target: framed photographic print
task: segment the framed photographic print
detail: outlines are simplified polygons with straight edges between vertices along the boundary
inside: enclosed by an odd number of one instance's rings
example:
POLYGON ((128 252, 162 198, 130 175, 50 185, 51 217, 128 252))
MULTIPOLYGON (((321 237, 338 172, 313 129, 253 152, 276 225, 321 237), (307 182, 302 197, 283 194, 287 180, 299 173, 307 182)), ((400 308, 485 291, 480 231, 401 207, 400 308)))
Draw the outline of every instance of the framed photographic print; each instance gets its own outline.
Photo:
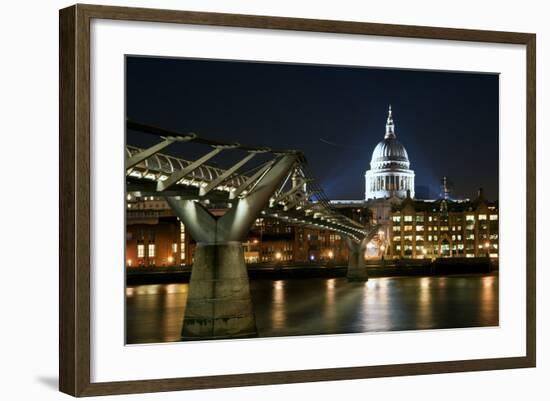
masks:
POLYGON ((531 367, 535 367, 535 34, 85 5, 76 5, 60 11, 60 391, 76 396, 85 396, 531 367))

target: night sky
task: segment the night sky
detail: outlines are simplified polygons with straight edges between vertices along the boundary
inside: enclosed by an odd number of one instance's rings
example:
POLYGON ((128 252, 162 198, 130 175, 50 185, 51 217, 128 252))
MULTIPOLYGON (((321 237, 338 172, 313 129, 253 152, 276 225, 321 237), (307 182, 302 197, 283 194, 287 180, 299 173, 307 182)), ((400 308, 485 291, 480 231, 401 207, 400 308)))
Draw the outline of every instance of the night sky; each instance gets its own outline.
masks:
MULTIPOLYGON (((453 184, 455 197, 475 197, 478 188, 483 187, 489 200, 498 200, 498 108, 499 86, 498 75, 329 66, 138 57, 127 57, 127 117, 132 120, 182 132, 194 132, 209 139, 282 149, 298 149, 304 152, 311 171, 331 199, 364 199, 364 175, 369 166, 373 149, 384 136, 388 105, 392 105, 397 138, 407 150, 415 175, 417 198, 438 197, 440 177, 447 175, 453 184)), ((180 144, 171 151, 183 158, 207 152, 205 147, 193 150, 191 144, 180 144)), ((129 131, 127 141, 131 145, 143 146, 153 143, 149 137, 129 131)), ((214 159, 221 168, 231 161, 220 157, 214 159)))

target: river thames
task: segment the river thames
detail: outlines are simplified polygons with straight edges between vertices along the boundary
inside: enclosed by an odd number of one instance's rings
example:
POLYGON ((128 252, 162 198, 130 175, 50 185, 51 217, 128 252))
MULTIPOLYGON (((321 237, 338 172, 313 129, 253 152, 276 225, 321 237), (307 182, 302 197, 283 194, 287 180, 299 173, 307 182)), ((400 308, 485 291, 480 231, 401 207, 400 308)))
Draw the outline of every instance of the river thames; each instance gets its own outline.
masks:
MULTIPOLYGON (((469 275, 463 276, 400 277, 372 278, 366 282, 350 282, 344 277, 271 280, 263 279, 251 280, 250 287, 255 310, 257 329, 260 337, 353 333, 494 326, 499 325, 499 298, 498 275, 469 275)), ((179 341, 188 290, 188 283, 129 285, 126 290, 127 344, 179 341)))

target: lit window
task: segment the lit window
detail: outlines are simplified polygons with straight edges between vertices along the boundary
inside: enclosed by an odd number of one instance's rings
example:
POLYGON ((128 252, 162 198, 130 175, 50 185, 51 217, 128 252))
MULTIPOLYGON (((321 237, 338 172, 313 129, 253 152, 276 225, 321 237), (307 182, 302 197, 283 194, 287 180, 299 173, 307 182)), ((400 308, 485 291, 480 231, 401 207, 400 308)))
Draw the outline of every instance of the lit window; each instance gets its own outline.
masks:
POLYGON ((498 215, 494 214, 490 215, 490 220, 494 221, 497 220, 498 220, 498 215))
POLYGON ((416 215, 416 222, 424 222, 424 215, 422 214, 418 214, 420 215, 416 215))
POLYGON ((424 226, 422 225, 417 225, 416 227, 416 231, 424 231, 424 226))
POLYGON ((396 236, 392 239, 396 242, 398 242, 402 239, 401 238, 400 236, 396 236))
POLYGON ((177 244, 178 243, 173 243, 172 246, 172 253, 177 253, 177 247, 178 249, 177 244))
POLYGON ((137 246, 137 250, 138 258, 143 258, 145 253, 145 249, 143 244, 138 244, 137 246))
POLYGON ((475 216, 473 215, 466 215, 466 221, 473 221, 471 222, 475 221, 475 216))
POLYGON ((424 237, 421 235, 417 235, 416 237, 416 241, 424 241, 424 237))
POLYGON ((432 241, 433 238, 432 235, 429 235, 428 237, 428 241, 432 241))
POLYGON ((154 243, 150 243, 148 246, 148 256, 151 257, 155 257, 155 245, 154 243))
POLYGON ((399 216, 392 216, 392 221, 395 222, 399 223, 401 219, 401 217, 399 216))
POLYGON ((183 265, 186 257, 185 250, 185 238, 186 234, 185 231, 185 227, 183 223, 180 223, 180 258, 183 265))
POLYGON ((411 215, 407 215, 405 216, 404 217, 404 221, 407 222, 412 222, 412 217, 411 215))
POLYGON ((473 240, 475 239, 475 235, 473 234, 468 234, 466 237, 467 240, 473 240))
POLYGON ((395 232, 400 231, 400 226, 393 226, 392 230, 395 232))
POLYGON ((487 215, 485 214, 481 214, 478 216, 478 220, 487 220, 487 215))
POLYGON ((412 225, 407 225, 405 226, 404 227, 404 231, 412 231, 412 225))

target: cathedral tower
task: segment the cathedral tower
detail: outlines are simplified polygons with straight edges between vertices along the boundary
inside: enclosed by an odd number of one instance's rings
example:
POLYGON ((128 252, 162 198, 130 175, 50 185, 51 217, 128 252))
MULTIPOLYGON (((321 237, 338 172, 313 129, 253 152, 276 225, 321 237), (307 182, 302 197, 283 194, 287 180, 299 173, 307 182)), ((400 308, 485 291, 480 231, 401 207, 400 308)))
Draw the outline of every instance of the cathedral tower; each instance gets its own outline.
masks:
POLYGON ((396 197, 402 199, 406 198, 408 190, 410 192, 410 196, 414 198, 414 171, 409 169, 410 165, 407 152, 403 145, 396 139, 395 126, 393 119, 391 106, 390 104, 386 124, 386 131, 383 140, 378 143, 373 152, 370 164, 370 169, 366 171, 365 178, 366 187, 365 196, 365 200, 374 199, 387 199, 396 197))

